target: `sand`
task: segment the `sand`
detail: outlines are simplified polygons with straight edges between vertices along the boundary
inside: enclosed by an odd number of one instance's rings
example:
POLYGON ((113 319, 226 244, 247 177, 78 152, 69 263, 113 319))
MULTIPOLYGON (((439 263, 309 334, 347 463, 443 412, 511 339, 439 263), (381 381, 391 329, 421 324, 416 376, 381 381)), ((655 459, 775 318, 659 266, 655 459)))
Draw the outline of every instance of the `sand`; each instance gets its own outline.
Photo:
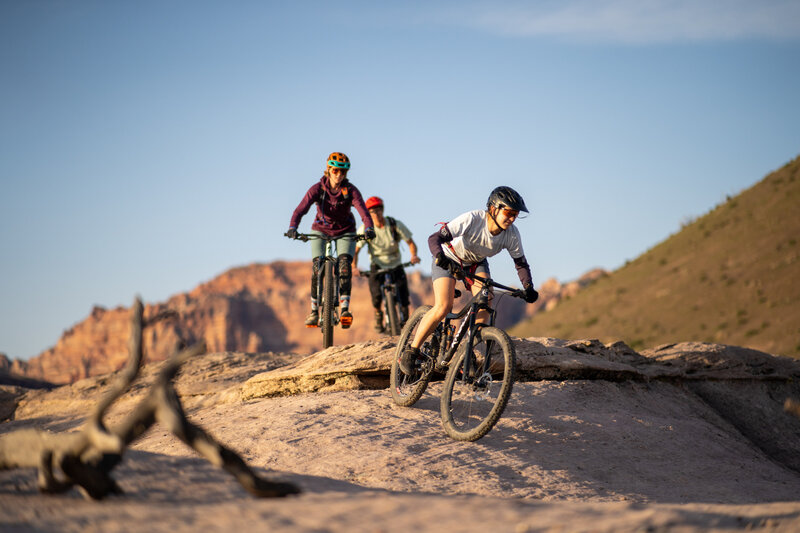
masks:
MULTIPOLYGON (((128 451, 114 474, 125 494, 97 502, 85 500, 76 490, 54 496, 38 493, 34 469, 0 471, 0 530, 7 531, 232 531, 236 530, 315 531, 723 531, 741 530, 800 531, 800 474, 793 464, 800 431, 777 408, 774 418, 790 428, 780 452, 772 452, 764 435, 755 437, 696 390, 699 383, 673 379, 634 380, 580 379, 518 382, 502 420, 485 438, 473 443, 454 442, 443 433, 439 412, 440 383, 434 383, 414 408, 394 406, 387 389, 303 392, 291 395, 240 400, 236 393, 247 379, 296 361, 290 354, 210 354, 193 363, 179 378, 177 387, 190 417, 267 477, 295 482, 304 490, 299 496, 263 501, 248 495, 235 481, 157 425, 128 451)), ((86 409, 103 391, 110 378, 96 378, 48 392, 36 392, 24 397, 13 420, 0 424, 0 435, 26 426, 65 432, 79 427, 86 409)), ((757 404, 774 395, 775 406, 784 400, 774 382, 715 381, 740 395, 741 402, 757 404)), ((112 426, 143 392, 146 383, 135 388, 109 415, 112 426)), ((772 412, 770 403, 758 412, 772 412)))

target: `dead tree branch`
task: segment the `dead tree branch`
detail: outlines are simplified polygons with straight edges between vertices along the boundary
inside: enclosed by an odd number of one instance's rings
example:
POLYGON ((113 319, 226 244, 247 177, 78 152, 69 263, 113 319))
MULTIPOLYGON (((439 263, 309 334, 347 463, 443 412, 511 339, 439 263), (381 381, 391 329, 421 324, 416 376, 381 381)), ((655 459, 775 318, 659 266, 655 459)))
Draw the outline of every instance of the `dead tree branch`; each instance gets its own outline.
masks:
POLYGON ((796 400, 792 398, 786 398, 784 405, 784 411, 785 411, 794 415, 800 417, 800 401, 796 400))
POLYGON ((278 497, 299 493, 299 488, 290 483, 269 481, 260 477, 234 452, 219 443, 200 427, 188 420, 172 382, 185 361, 205 352, 205 344, 199 343, 173 355, 163 366, 146 396, 118 426, 109 431, 102 419, 108 409, 130 386, 138 375, 143 358, 142 331, 145 326, 174 315, 173 311, 162 312, 144 322, 142 301, 137 297, 131 310, 131 334, 127 364, 107 392, 92 411, 84 427, 76 433, 55 434, 33 429, 21 430, 0 436, 0 470, 27 467, 38 467, 38 488, 44 493, 61 493, 76 485, 84 495, 92 499, 101 499, 110 494, 118 494, 122 492, 110 472, 121 461, 125 448, 140 437, 157 421, 214 465, 221 467, 234 476, 248 492, 258 497, 278 497))

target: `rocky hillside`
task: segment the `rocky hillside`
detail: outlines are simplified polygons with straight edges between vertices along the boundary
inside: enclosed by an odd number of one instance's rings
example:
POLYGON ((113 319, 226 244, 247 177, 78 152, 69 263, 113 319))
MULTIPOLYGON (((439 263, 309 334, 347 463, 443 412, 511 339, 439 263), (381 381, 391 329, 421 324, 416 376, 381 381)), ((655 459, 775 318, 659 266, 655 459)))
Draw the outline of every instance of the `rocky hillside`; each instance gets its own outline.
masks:
MULTIPOLYGON (((146 305, 145 316, 150 317, 168 309, 178 312, 178 318, 159 322, 145 331, 145 349, 148 359, 155 361, 166 358, 181 341, 189 343, 203 339, 211 352, 237 351, 250 353, 275 351, 307 354, 320 349, 322 340, 319 330, 305 328, 303 321, 308 312, 310 295, 310 262, 278 262, 255 264, 231 269, 188 292, 175 295, 165 302, 146 305)), ((127 354, 126 340, 129 336, 129 308, 109 309, 95 307, 86 319, 65 331, 55 346, 28 361, 10 361, 0 353, 0 380, 10 383, 8 376, 25 377, 57 383, 69 383, 87 377, 111 372, 121 367, 127 354)), ((498 304, 498 323, 504 327, 514 324, 538 308, 575 294, 577 290, 606 273, 593 270, 579 280, 564 284, 549 279, 541 288, 542 298, 535 306, 527 306, 519 299, 501 298, 498 304)), ((373 328, 373 314, 366 279, 354 277, 352 309, 356 320, 350 330, 335 329, 334 340, 336 344, 348 344, 381 337, 373 328)), ((412 308, 424 303, 431 303, 429 278, 422 275, 420 268, 408 271, 412 308)))
POLYGON ((637 258, 551 311, 536 314, 533 318, 518 325, 512 332, 520 336, 547 335, 568 338, 596 338, 608 341, 622 339, 635 349, 688 340, 739 345, 777 354, 800 356, 800 183, 800 161, 800 157, 771 174, 749 189, 731 198, 637 258))

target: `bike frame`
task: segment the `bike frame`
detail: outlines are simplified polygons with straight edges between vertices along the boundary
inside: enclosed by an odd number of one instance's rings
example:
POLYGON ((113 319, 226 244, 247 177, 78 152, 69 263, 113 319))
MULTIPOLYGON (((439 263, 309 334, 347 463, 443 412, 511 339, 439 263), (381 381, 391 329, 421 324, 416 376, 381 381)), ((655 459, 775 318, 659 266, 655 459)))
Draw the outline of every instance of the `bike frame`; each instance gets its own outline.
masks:
MULTIPOLYGON (((370 278, 373 274, 381 280, 380 285, 382 296, 382 305, 384 313, 384 317, 388 322, 390 313, 389 306, 389 299, 387 295, 391 293, 396 306, 397 318, 400 324, 404 323, 409 317, 404 315, 402 309, 399 299, 399 294, 397 290, 397 284, 392 274, 396 267, 383 269, 364 271, 360 271, 360 276, 370 278)), ((399 265, 405 268, 412 266, 412 262, 406 262, 399 265)))
POLYGON ((401 333, 390 372, 391 395, 396 404, 406 407, 413 405, 422 397, 434 373, 445 373, 445 382, 440 401, 440 412, 445 432, 456 441, 474 441, 484 436, 496 424, 507 404, 512 390, 516 363, 513 343, 505 332, 495 326, 496 312, 489 304, 493 287, 514 297, 525 299, 525 293, 521 290, 504 286, 489 279, 462 272, 463 276, 478 282, 471 299, 456 313, 449 313, 440 321, 420 348, 422 355, 410 372, 401 371, 401 361, 420 323, 433 306, 427 305, 416 310, 401 333), (477 320, 483 310, 489 311, 485 321, 477 320), (461 321, 458 327, 453 323, 455 319, 461 321))
MULTIPOLYGON (((333 250, 333 242, 335 239, 320 235, 319 238, 325 241, 325 249, 322 263, 320 265, 320 271, 317 275, 317 296, 319 304, 322 305, 324 296, 324 281, 325 277, 324 272, 326 262, 332 262, 333 274, 334 280, 338 280, 338 249, 335 256, 333 250)), ((333 309, 337 311, 337 319, 334 321, 338 323, 339 291, 339 283, 334 282, 333 289, 333 309)))
MULTIPOLYGON (((361 240, 365 240, 365 236, 356 234, 348 233, 334 237, 321 234, 297 234, 296 239, 305 242, 315 239, 319 239, 325 241, 323 260, 320 266, 320 270, 317 274, 317 297, 320 308, 324 309, 325 287, 325 269, 326 263, 330 263, 333 270, 333 294, 332 309, 336 315, 332 319, 331 326, 339 324, 338 310, 339 306, 339 284, 337 281, 339 276, 338 267, 338 249, 334 255, 333 246, 333 241, 346 237, 356 241, 361 240)), ((323 337, 325 337, 325 324, 321 323, 324 318, 320 314, 320 325, 323 326, 323 337)))
MULTIPOLYGON (((488 304, 492 286, 514 294, 520 291, 495 282, 489 278, 482 278, 464 273, 464 276, 482 284, 480 292, 472 297, 458 313, 448 313, 433 333, 439 337, 438 356, 435 362, 436 371, 444 372, 464 338, 466 336, 465 353, 472 354, 475 338, 480 328, 495 325, 496 311, 488 304), (480 310, 487 310, 489 314, 489 321, 485 323, 477 323, 477 315, 480 310), (462 320, 457 332, 453 335, 454 326, 450 326, 452 321, 462 319, 466 314, 466 319, 462 320)), ((472 361, 472 357, 465 357, 462 379, 467 379, 472 361)), ((487 342, 487 356, 481 374, 490 368, 490 346, 487 342)))
MULTIPOLYGON (((388 317, 389 314, 387 292, 393 292, 394 300, 398 306, 398 318, 401 324, 409 317, 404 316, 402 312, 402 306, 399 301, 399 295, 397 289, 397 283, 392 275, 393 269, 381 269, 373 273, 379 276, 383 276, 383 281, 381 282, 381 286, 383 294, 383 304, 385 312, 384 316, 388 317)), ((412 266, 412 262, 406 262, 399 265, 404 268, 412 266)))

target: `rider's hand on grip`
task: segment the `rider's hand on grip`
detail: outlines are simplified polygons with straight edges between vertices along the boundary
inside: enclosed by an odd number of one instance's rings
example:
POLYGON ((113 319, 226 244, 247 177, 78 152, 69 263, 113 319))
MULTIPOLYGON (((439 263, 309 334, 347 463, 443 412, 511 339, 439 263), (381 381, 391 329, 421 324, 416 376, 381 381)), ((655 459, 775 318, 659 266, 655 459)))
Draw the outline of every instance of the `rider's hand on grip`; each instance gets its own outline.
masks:
POLYGON ((448 271, 458 280, 464 279, 463 272, 459 265, 457 264, 445 255, 444 252, 439 252, 435 257, 435 264, 441 268, 448 271))
POLYGON ((298 237, 298 233, 296 229, 297 228, 289 228, 289 229, 285 234, 285 236, 291 239, 297 239, 298 237))
POLYGON ((370 227, 366 228, 365 227, 364 235, 367 240, 371 240, 375 238, 376 234, 374 228, 370 227))
POLYGON ((533 303, 537 300, 539 295, 532 285, 527 285, 524 290, 524 298, 527 303, 533 303))

